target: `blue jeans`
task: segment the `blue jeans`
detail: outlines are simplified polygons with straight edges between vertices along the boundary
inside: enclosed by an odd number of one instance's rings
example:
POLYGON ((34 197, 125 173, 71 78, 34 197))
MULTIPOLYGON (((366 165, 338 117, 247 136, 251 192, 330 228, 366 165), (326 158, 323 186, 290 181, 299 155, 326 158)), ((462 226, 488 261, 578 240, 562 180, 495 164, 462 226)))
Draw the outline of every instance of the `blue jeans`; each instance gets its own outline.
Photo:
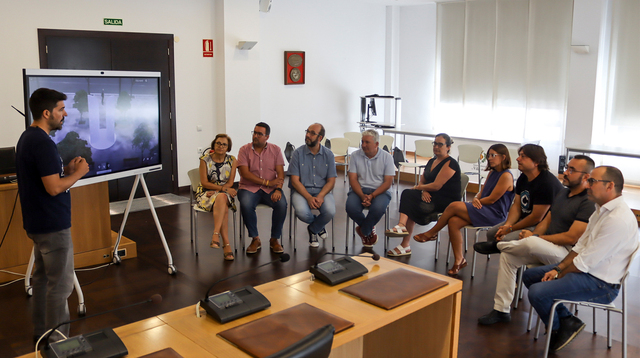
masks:
MULTIPOLYGON (((328 193, 324 198, 324 202, 319 209, 319 215, 313 214, 306 199, 296 191, 292 189, 292 204, 295 210, 295 215, 302 221, 309 224, 309 229, 312 233, 316 234, 324 229, 325 225, 331 221, 336 212, 335 205, 335 201, 332 193, 328 193)), ((312 196, 316 196, 318 194, 309 192, 312 196)))
MULTIPOLYGON (((611 302, 617 297, 619 290, 619 285, 613 285, 605 282, 587 273, 569 273, 560 279, 543 282, 541 280, 545 273, 553 269, 557 264, 538 267, 526 270, 523 277, 523 282, 529 290, 528 296, 531 304, 535 309, 542 321, 548 326, 551 308, 555 299, 562 299, 607 304, 611 302)), ((559 319, 567 317, 571 315, 569 311, 563 304, 557 306, 552 327, 552 330, 557 330, 560 326, 559 319)))
POLYGON ((241 213, 250 237, 254 238, 259 236, 257 226, 257 221, 256 208, 258 204, 265 204, 273 208, 271 230, 271 238, 279 239, 281 237, 283 225, 286 218, 287 204, 284 194, 278 202, 272 202, 271 195, 260 189, 255 194, 249 191, 241 188, 238 192, 238 197, 240 204, 241 213))
MULTIPOLYGON (((348 215, 360 228, 363 235, 367 235, 371 234, 373 229, 385 213, 387 207, 391 199, 391 195, 388 191, 379 195, 373 199, 371 204, 368 208, 369 212, 365 217, 363 211, 365 207, 362 205, 362 201, 359 196, 352 191, 349 191, 346 203, 346 211, 348 215)), ((367 195, 373 193, 376 189, 362 188, 363 193, 367 195)))
MULTIPOLYGON (((34 268, 32 280, 33 292, 32 301, 33 305, 32 318, 34 326, 34 335, 40 336, 47 330, 62 322, 69 320, 68 298, 74 289, 74 252, 70 229, 65 229, 60 231, 46 234, 26 234, 34 243, 34 268)), ((68 337, 69 333, 69 324, 61 326, 58 330, 68 337)), ((50 337, 63 339, 55 333, 50 337)))

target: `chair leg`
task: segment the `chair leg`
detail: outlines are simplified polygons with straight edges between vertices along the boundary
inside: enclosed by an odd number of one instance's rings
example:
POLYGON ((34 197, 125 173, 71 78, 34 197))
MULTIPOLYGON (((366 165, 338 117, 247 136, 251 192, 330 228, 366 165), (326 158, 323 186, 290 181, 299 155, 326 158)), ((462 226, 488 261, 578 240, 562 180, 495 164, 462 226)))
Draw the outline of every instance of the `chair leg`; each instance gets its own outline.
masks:
MULTIPOLYGON (((435 261, 437 261, 438 260, 440 244, 440 232, 438 232, 436 241, 435 250, 435 261)), ((448 265, 448 262, 447 263, 448 265)))
MULTIPOLYGON (((471 277, 474 278, 475 274, 476 262, 476 252, 477 251, 473 250, 472 267, 472 273, 471 277)), ((477 228, 475 234, 474 245, 478 242, 479 234, 480 230, 478 229, 477 228)))
POLYGON ((194 228, 193 233, 194 237, 195 253, 197 257, 199 255, 198 248, 198 239, 197 224, 197 220, 198 212, 194 213, 195 217, 194 222, 194 228))
POLYGON ((515 294, 514 310, 515 309, 519 308, 518 307, 519 300, 521 299, 521 295, 523 290, 522 287, 523 274, 525 269, 526 269, 526 265, 523 265, 518 269, 517 274, 517 284, 515 294))
POLYGON ((345 253, 348 253, 348 246, 349 228, 349 223, 350 219, 348 215, 347 214, 346 221, 346 226, 345 231, 346 229, 345 236, 345 253))
POLYGON ((596 308, 592 308, 592 312, 593 326, 593 333, 595 334, 597 333, 596 316, 596 308))
POLYGON ((530 332, 532 328, 533 320, 533 316, 534 310, 533 306, 530 306, 529 315, 527 326, 527 332, 530 332))
POLYGON ((297 248, 296 241, 297 243, 296 237, 297 239, 297 217, 290 217, 290 221, 294 221, 293 226, 294 235, 293 236, 294 252, 296 252, 297 248))
MULTIPOLYGON (((606 310, 607 312, 607 336, 608 348, 611 348, 612 346, 611 328, 610 319, 610 312, 612 311, 606 310)), ((595 311, 595 308, 594 309, 595 311)))
POLYGON ((335 240, 334 242, 335 236, 334 220, 332 217, 331 222, 331 232, 332 248, 332 252, 335 252, 335 240))
POLYGON ((237 253, 237 246, 238 248, 237 239, 237 232, 236 225, 237 225, 236 214, 237 214, 234 210, 233 215, 233 222, 234 240, 234 253, 238 254, 237 253))

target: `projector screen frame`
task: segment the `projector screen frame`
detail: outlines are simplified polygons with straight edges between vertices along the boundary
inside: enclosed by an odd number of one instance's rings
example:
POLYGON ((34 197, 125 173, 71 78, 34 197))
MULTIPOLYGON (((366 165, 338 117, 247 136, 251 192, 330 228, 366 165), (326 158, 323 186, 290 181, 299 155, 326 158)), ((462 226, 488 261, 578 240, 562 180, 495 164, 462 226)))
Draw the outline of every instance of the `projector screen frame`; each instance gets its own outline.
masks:
MULTIPOLYGON (((23 85, 25 117, 25 127, 30 126, 33 121, 32 115, 28 106, 28 101, 31 94, 36 88, 31 89, 29 86, 29 77, 70 77, 93 78, 151 78, 156 79, 157 93, 157 110, 158 116, 157 129, 157 145, 158 151, 157 155, 160 163, 140 166, 135 168, 109 173, 97 174, 90 177, 82 178, 75 183, 73 187, 77 187, 107 181, 125 178, 162 170, 161 135, 161 130, 163 118, 161 114, 162 106, 162 79, 161 72, 155 71, 129 71, 107 70, 79 70, 57 69, 23 69, 23 85)), ((68 98, 67 101, 73 100, 68 98)))

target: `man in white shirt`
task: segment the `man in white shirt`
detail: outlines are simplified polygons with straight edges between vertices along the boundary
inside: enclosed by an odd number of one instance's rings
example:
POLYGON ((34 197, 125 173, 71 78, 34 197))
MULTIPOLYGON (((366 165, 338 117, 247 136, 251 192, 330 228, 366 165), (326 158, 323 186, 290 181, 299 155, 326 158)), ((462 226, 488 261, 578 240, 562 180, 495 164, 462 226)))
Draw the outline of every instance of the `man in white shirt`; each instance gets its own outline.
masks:
MULTIPOLYGON (((588 194, 590 199, 596 203, 596 210, 590 218, 586 230, 571 251, 559 264, 543 266, 525 271, 523 281, 529 289, 529 300, 549 330, 550 311, 555 299, 564 299, 607 304, 613 301, 618 294, 621 281, 638 246, 638 226, 635 216, 621 197, 624 181, 622 174, 616 167, 602 166, 593 170, 589 183, 588 194)), ((574 316, 562 305, 558 305, 554 319, 551 323, 551 351, 558 351, 570 343, 585 326, 581 320, 574 316)))

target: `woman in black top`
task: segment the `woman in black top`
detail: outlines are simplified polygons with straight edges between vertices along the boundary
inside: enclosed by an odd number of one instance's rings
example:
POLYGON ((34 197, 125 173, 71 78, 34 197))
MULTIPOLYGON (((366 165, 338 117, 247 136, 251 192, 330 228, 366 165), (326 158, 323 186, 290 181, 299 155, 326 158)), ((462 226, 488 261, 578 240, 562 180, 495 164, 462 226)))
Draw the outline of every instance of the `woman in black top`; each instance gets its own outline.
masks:
POLYGON ((390 256, 403 256, 412 254, 409 245, 412 232, 416 223, 420 225, 426 225, 431 221, 428 217, 435 212, 442 212, 450 203, 461 199, 461 179, 459 163, 449 156, 452 140, 447 134, 441 133, 435 136, 433 144, 434 157, 429 160, 421 177, 420 184, 411 189, 407 189, 402 192, 400 204, 400 217, 397 225, 386 232, 386 236, 397 237, 403 237, 402 243, 386 253, 390 256))

